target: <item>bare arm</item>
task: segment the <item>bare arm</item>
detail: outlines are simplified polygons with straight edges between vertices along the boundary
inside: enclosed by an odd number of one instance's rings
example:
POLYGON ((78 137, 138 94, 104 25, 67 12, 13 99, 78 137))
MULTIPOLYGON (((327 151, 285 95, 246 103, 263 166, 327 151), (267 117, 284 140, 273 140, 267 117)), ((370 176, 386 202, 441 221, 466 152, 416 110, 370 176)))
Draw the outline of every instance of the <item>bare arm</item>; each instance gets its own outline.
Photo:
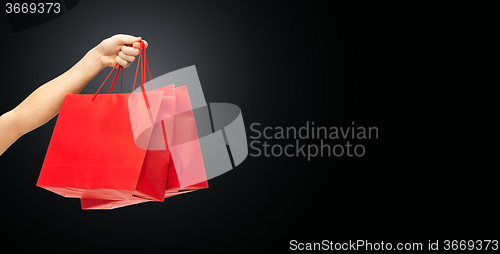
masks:
POLYGON ((58 114, 62 105, 64 99, 67 94, 77 94, 103 69, 107 66, 113 66, 117 63, 125 68, 131 65, 135 58, 139 53, 139 42, 142 38, 126 35, 116 35, 103 41, 97 46, 89 51, 83 58, 70 69, 56 78, 39 87, 14 109, 0 116, 0 156, 12 144, 23 135, 35 129, 44 124, 58 114))

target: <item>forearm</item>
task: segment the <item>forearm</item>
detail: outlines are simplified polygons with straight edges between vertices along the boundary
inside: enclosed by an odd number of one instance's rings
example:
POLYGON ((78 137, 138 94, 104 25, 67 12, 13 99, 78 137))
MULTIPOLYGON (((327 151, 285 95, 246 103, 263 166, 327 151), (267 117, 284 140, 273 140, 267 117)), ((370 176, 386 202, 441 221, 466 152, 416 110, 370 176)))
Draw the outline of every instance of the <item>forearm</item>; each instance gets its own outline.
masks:
POLYGON ((87 53, 81 60, 70 69, 63 74, 41 86, 31 94, 11 112, 16 116, 18 122, 17 126, 21 128, 19 131, 22 135, 44 124, 58 114, 66 95, 79 93, 86 85, 91 80, 105 67, 101 61, 100 55, 95 48, 87 53))
MULTIPOLYGON (((139 55, 141 37, 137 37, 119 34, 103 40, 99 45, 92 49, 76 64, 70 69, 63 74, 41 86, 32 93, 20 104, 12 110, 0 116, 0 155, 13 143, 20 137, 26 133, 42 125, 47 122, 59 113, 60 109, 67 94, 77 94, 106 66, 114 66, 118 64, 122 67, 126 68, 135 60, 135 56, 139 55)), ((143 43, 147 46, 147 42, 143 40, 143 43)))

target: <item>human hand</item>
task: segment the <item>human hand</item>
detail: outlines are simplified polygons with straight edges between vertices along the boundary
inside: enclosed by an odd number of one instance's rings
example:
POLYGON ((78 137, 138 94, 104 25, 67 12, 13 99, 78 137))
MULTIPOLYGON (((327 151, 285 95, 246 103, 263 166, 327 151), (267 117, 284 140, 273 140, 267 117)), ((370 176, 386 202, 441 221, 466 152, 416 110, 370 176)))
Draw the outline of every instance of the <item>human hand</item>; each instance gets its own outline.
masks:
POLYGON ((100 55, 101 62, 103 66, 109 66, 113 67, 116 63, 120 65, 125 68, 129 67, 135 59, 135 56, 139 55, 140 51, 140 43, 141 39, 144 43, 146 48, 148 47, 148 43, 140 37, 131 36, 131 35, 118 34, 113 36, 102 41, 96 48, 100 55))

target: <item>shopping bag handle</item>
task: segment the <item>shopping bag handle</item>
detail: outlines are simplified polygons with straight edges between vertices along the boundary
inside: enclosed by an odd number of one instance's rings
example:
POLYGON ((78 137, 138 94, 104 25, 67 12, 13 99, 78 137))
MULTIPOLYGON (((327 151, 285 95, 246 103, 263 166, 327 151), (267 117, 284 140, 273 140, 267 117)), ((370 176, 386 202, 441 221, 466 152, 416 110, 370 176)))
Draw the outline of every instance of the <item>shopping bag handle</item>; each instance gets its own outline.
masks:
POLYGON ((146 92, 145 88, 146 78, 147 80, 146 73, 146 69, 149 74, 150 82, 151 80, 152 89, 155 89, 154 88, 149 68, 148 61, 147 63, 146 50, 145 44, 142 40, 138 43, 140 43, 140 52, 136 70, 132 92, 132 96, 134 96, 134 92, 139 68, 140 65, 141 69, 141 88, 145 101, 147 109, 151 107, 150 106, 145 93, 146 92))
POLYGON ((141 67, 141 86, 143 91, 145 91, 145 89, 144 85, 146 82, 146 67, 149 74, 150 82, 151 80, 152 88, 154 89, 148 63, 147 60, 146 53, 146 49, 145 45, 143 41, 140 41, 140 52, 137 66, 135 75, 133 88, 132 93, 135 89, 135 88, 139 66, 141 67))
POLYGON ((120 93, 122 93, 123 81, 123 67, 118 65, 118 64, 116 63, 111 71, 106 78, 97 91, 93 97, 92 100, 93 101, 111 74, 117 66, 118 66, 117 72, 116 72, 108 93, 109 94, 111 94, 113 89, 119 73, 120 73, 120 69, 122 73, 121 78, 121 84, 120 93))
MULTIPOLYGON (((111 94, 113 90, 119 73, 121 72, 120 83, 121 83, 120 92, 121 93, 122 93, 123 83, 123 68, 120 64, 120 66, 118 66, 118 69, 115 75, 109 90, 108 94, 111 94)), ((118 64, 115 64, 115 68, 116 66, 118 64)))

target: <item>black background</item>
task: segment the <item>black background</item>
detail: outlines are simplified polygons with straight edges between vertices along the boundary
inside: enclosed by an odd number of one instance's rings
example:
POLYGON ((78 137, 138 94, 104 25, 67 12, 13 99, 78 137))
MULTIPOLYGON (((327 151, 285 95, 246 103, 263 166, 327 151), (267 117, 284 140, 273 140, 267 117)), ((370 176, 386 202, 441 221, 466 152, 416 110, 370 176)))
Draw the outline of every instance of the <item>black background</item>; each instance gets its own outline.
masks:
MULTIPOLYGON (((379 5, 374 3, 253 1, 246 3, 235 1, 98 1, 80 1, 71 11, 49 22, 14 33, 5 13, 1 18, 2 77, 0 113, 4 113, 17 105, 36 88, 67 70, 103 39, 119 33, 141 36, 150 43, 148 57, 153 77, 191 65, 196 65, 207 102, 228 102, 240 106, 249 136, 249 124, 257 122, 265 126, 304 126, 307 120, 318 126, 349 126, 353 120, 357 126, 378 126, 379 140, 356 141, 367 147, 366 156, 359 158, 314 158, 309 162, 303 157, 293 158, 249 157, 235 169, 210 181, 209 189, 166 199, 164 203, 146 203, 108 211, 81 211, 78 199, 67 199, 35 186, 56 119, 21 138, 0 157, 0 188, 2 192, 2 220, 3 242, 21 249, 31 247, 55 250, 190 252, 204 250, 233 251, 270 249, 274 251, 289 250, 289 240, 309 241, 357 239, 393 240, 403 238, 415 241, 443 237, 454 239, 460 233, 471 237, 488 231, 491 225, 486 221, 496 218, 491 184, 475 184, 478 177, 472 173, 458 174, 441 151, 436 151, 441 142, 423 134, 424 129, 437 128, 421 112, 427 98, 418 97, 419 78, 425 71, 406 75, 407 70, 427 63, 417 61, 415 56, 423 52, 422 43, 432 39, 421 34, 421 17, 412 6, 379 5)), ((107 74, 107 69, 95 77, 81 93, 93 93, 107 74)), ((124 80, 132 80, 133 69, 125 69, 124 80)))

